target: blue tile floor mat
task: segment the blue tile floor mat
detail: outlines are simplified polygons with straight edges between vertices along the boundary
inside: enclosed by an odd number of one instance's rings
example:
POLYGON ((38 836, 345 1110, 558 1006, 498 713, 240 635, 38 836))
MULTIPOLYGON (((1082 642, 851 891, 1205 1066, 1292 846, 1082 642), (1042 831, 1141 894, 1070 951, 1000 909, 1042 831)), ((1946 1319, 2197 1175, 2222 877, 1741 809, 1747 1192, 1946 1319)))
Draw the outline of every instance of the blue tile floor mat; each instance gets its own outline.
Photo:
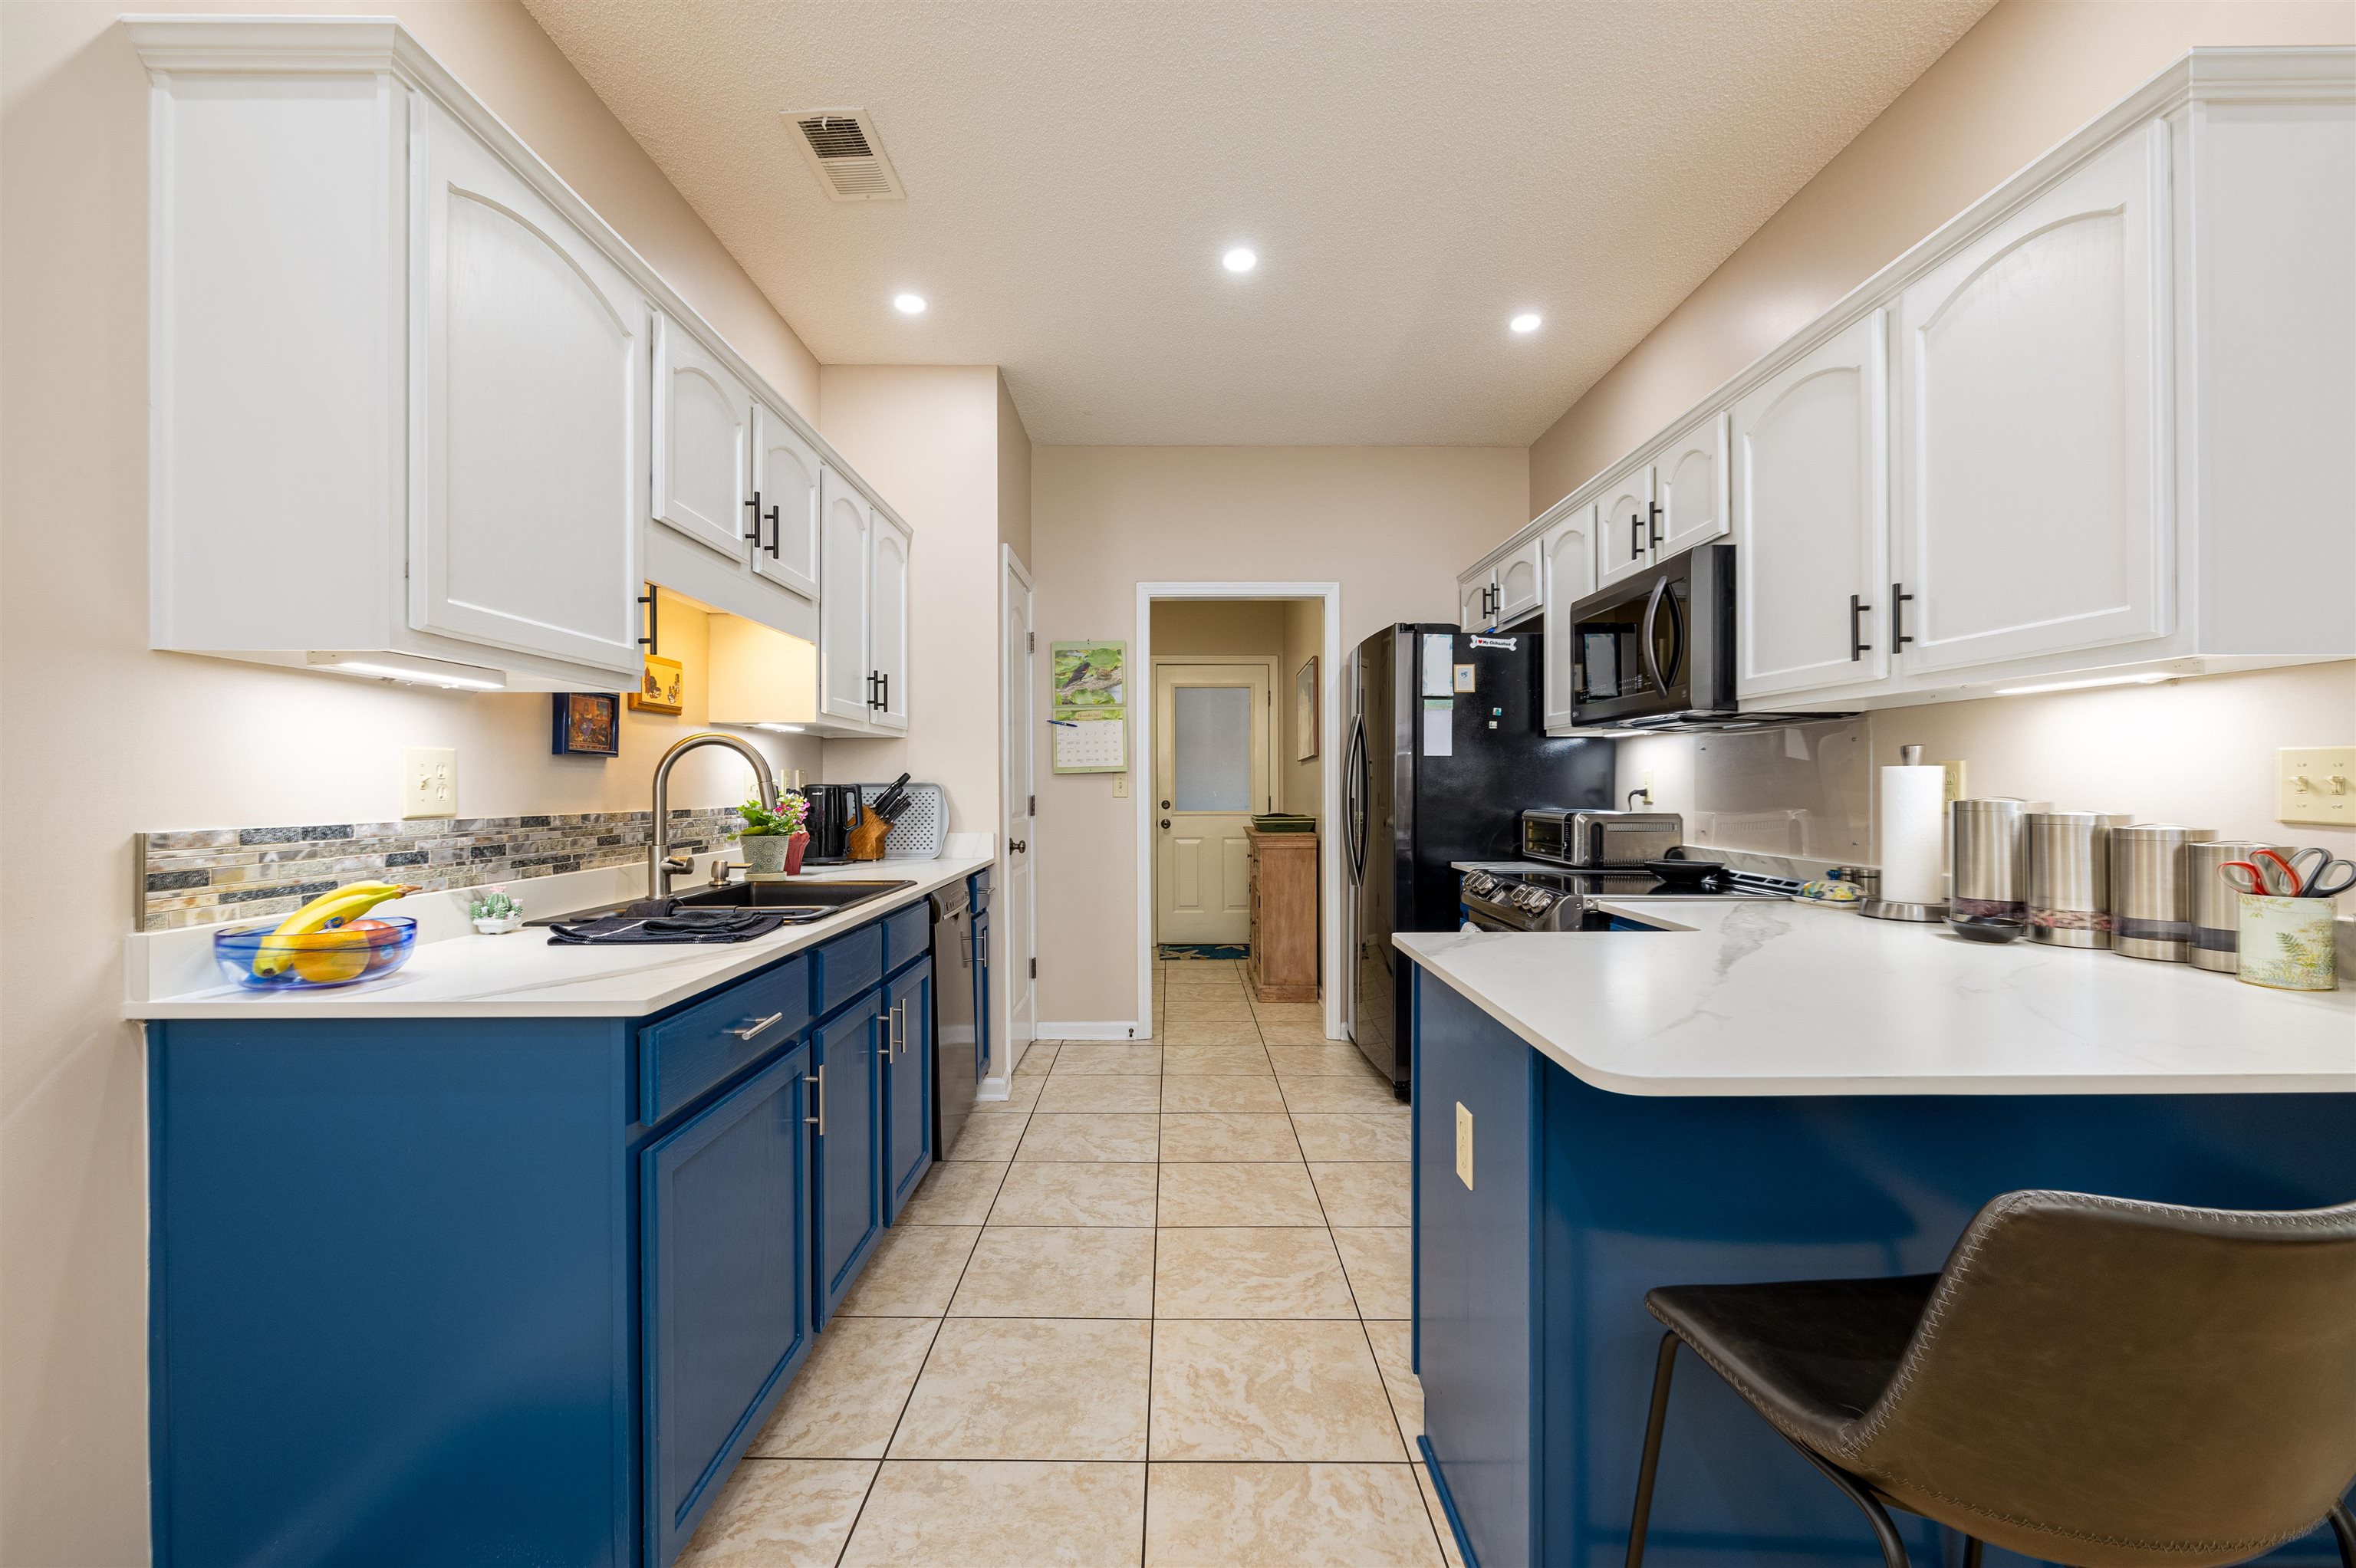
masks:
POLYGON ((1248 944, 1158 944, 1158 958, 1164 960, 1240 960, 1249 955, 1248 944))

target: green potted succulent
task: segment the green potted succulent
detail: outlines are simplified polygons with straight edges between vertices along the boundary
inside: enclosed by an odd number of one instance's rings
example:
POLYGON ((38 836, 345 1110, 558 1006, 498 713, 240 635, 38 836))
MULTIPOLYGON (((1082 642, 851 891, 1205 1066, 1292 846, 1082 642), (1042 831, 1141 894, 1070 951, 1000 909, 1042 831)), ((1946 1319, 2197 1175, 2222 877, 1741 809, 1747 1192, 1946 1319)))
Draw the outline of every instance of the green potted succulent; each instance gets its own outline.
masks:
POLYGON ((807 800, 798 792, 782 793, 775 811, 762 805, 757 799, 747 800, 738 808, 744 823, 739 844, 749 873, 798 873, 809 839, 805 827, 807 800))

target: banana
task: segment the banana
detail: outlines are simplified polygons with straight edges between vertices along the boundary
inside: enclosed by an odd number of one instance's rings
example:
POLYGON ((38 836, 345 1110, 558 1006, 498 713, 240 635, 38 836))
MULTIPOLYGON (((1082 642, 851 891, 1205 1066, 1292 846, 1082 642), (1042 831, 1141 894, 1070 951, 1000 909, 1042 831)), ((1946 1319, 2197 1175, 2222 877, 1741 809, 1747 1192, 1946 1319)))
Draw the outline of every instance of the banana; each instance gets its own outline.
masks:
POLYGON ((331 927, 353 921, 381 902, 420 891, 417 885, 372 881, 348 885, 315 898, 284 920, 253 959, 252 973, 264 977, 280 973, 294 962, 296 950, 310 946, 331 927))

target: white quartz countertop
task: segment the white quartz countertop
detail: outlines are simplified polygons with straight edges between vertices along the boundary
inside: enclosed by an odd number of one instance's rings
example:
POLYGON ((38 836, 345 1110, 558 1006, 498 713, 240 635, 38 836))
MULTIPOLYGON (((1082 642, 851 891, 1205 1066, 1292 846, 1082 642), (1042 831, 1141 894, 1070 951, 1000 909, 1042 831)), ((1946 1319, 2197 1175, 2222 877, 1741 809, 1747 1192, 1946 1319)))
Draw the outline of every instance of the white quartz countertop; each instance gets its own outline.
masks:
POLYGON ((1629 918, 1674 929, 1655 932, 1398 933, 1393 941, 1415 962, 1588 1084, 1638 1095, 2204 1093, 2356 1092, 2356 990, 2300 994, 2244 985, 2232 976, 2091 950, 1971 944, 1938 927, 1868 920, 1854 912, 1774 901, 1672 901, 1629 898, 1604 904, 1629 918))
POLYGON ((420 944, 406 965, 382 979, 348 987, 302 991, 254 991, 225 984, 126 1002, 124 1016, 136 1019, 436 1019, 508 1017, 636 1017, 654 1013, 892 912, 992 864, 991 858, 966 856, 924 860, 892 860, 827 869, 809 880, 908 880, 910 886, 810 924, 784 926, 773 934, 740 944, 606 946, 552 945, 544 927, 494 936, 469 934, 420 944))

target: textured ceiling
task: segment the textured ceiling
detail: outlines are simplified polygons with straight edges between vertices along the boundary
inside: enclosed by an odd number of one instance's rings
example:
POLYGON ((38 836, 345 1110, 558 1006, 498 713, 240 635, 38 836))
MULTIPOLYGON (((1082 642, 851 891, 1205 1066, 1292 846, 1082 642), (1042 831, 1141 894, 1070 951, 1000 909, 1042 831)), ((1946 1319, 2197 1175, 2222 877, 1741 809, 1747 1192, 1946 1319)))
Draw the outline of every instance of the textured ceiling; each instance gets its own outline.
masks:
POLYGON ((1258 0, 718 3, 714 0, 524 0, 530 11, 824 363, 1001 364, 1032 436, 1041 443, 1526 443, 1536 437, 1989 7, 1992 0, 1557 0, 1534 4, 1258 0), (869 110, 909 193, 905 202, 836 205, 823 197, 781 111, 844 105, 869 110), (1221 251, 1239 242, 1258 250, 1260 268, 1240 280, 1220 270, 1221 251), (913 320, 890 307, 898 290, 924 293, 932 308, 913 320), (1515 338, 1504 324, 1520 309, 1544 313, 1539 332, 1515 338))

